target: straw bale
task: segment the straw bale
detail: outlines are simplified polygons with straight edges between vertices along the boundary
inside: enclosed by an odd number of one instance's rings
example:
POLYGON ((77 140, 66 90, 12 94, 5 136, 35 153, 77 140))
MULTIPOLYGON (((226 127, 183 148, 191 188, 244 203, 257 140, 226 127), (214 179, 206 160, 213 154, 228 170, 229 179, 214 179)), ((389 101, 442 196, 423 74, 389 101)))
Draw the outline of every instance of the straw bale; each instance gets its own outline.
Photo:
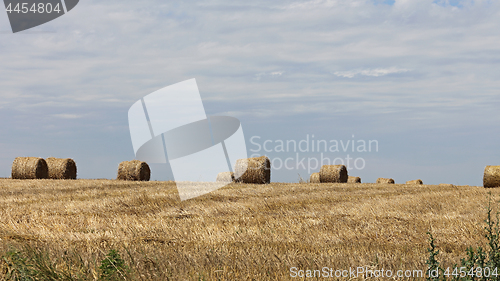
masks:
POLYGON ((12 179, 44 179, 48 178, 48 170, 46 161, 42 158, 32 157, 16 157, 12 165, 12 169, 11 174, 12 179))
POLYGON ((500 166, 486 166, 484 172, 483 181, 483 185, 485 188, 500 187, 500 166))
POLYGON ((67 159, 48 157, 46 161, 48 168, 48 179, 76 179, 77 175, 77 169, 76 164, 73 159, 65 158, 67 159))
POLYGON ((235 175, 241 175, 237 180, 243 183, 260 184, 269 184, 271 175, 270 164, 269 158, 265 156, 260 157, 241 159, 237 159, 235 167, 235 175))
POLYGON ((310 181, 308 182, 313 183, 320 183, 320 174, 318 173, 312 173, 310 177, 310 181))
POLYGON ((350 183, 361 183, 361 178, 359 177, 350 176, 349 175, 348 180, 347 182, 350 183))
POLYGON ((217 175, 216 182, 233 182, 235 181, 234 174, 233 172, 222 172, 217 175))
POLYGON ((130 161, 124 161, 119 164, 118 171, 117 180, 143 181, 149 181, 151 172, 149 167, 147 163, 137 160, 130 161))
POLYGON ((390 178, 378 178, 376 182, 377 183, 392 184, 396 183, 395 182, 394 179, 390 178))
POLYGON ((348 179, 348 173, 346 167, 343 165, 323 165, 320 170, 320 182, 323 183, 346 183, 348 179))
POLYGON ((414 180, 408 181, 405 183, 408 185, 422 185, 423 183, 424 182, 420 179, 416 179, 418 180, 414 180))

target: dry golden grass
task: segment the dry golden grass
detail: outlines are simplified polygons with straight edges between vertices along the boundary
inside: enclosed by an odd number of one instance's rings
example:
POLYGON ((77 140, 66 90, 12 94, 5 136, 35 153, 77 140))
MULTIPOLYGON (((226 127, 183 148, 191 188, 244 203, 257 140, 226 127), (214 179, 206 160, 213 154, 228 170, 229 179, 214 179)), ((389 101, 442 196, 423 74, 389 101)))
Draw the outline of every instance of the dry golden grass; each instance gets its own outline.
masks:
POLYGON ((4 254, 12 245, 18 247, 27 244, 45 249, 58 267, 65 267, 65 256, 77 254, 88 268, 85 273, 93 279, 97 278, 98 263, 111 248, 118 249, 131 268, 133 280, 290 280, 290 268, 319 269, 326 267, 338 269, 365 266, 395 270, 402 269, 426 269, 428 240, 427 231, 431 231, 441 252, 438 258, 446 267, 459 262, 468 246, 484 245, 484 222, 489 191, 497 198, 500 190, 466 186, 446 186, 387 184, 291 184, 273 183, 268 185, 232 184, 227 187, 197 198, 180 202, 173 182, 134 182, 110 180, 18 180, 0 179, 0 252, 4 254))

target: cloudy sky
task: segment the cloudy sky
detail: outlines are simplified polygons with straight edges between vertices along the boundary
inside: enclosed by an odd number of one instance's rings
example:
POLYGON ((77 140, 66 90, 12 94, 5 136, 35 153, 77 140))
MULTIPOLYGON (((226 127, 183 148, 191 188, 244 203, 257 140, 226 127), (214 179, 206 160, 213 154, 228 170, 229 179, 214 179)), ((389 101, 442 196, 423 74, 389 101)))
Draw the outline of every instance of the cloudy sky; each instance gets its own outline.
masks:
MULTIPOLYGON (((79 178, 114 178, 119 161, 134 159, 127 117, 129 107, 142 97, 160 88, 192 78, 196 79, 208 115, 226 115, 240 118, 250 154, 267 154, 279 166, 281 160, 293 157, 294 169, 273 169, 272 181, 296 182, 300 176, 304 178, 320 169, 306 165, 309 158, 362 158, 363 169, 352 168, 348 173, 362 177, 363 182, 374 182, 377 177, 393 177, 397 183, 419 178, 430 184, 444 183, 481 185, 485 165, 500 165, 499 130, 500 2, 484 0, 407 0, 385 1, 380 0, 244 1, 106 1, 82 0, 75 8, 64 16, 38 27, 13 34, 6 13, 0 11, 0 119, 0 177, 8 177, 13 159, 18 156, 60 157, 76 159, 79 178), (279 140, 294 140, 298 142, 314 135, 315 140, 351 142, 377 140, 379 151, 363 152, 348 150, 316 152, 275 151, 279 140), (268 139, 267 149, 273 151, 254 151, 268 139), (304 167, 296 162, 305 159, 304 167)), ((173 178, 168 166, 155 164, 152 179, 161 180, 173 178)))

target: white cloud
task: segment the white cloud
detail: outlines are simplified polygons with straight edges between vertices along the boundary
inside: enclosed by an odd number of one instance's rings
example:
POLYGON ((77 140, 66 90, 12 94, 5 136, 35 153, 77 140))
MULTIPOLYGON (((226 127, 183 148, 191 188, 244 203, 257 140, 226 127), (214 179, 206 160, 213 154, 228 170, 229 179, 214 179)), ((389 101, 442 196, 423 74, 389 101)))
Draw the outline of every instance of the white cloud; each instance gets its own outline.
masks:
POLYGON ((407 69, 394 67, 389 67, 391 68, 385 68, 365 69, 361 70, 341 71, 337 71, 333 73, 335 75, 340 77, 351 78, 355 77, 356 75, 371 76, 376 77, 383 76, 391 74, 407 72, 411 70, 407 69))
POLYGON ((263 72, 255 74, 255 78, 256 80, 260 80, 263 77, 275 77, 280 76, 285 72, 283 71, 274 71, 272 72, 263 72))
POLYGON ((76 119, 84 117, 82 116, 84 115, 72 114, 53 114, 52 116, 57 118, 66 119, 76 119))

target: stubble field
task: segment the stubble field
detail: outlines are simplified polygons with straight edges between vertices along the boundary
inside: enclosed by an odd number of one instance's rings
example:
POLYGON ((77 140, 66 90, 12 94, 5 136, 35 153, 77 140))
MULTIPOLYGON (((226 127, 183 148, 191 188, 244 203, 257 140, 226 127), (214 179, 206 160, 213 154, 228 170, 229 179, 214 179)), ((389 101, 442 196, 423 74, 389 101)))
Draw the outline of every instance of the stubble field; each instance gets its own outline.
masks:
POLYGON ((38 253, 52 269, 69 279, 94 280, 99 279, 101 262, 112 248, 118 250, 128 269, 118 279, 131 280, 296 280, 291 270, 321 270, 326 267, 336 270, 360 267, 390 270, 425 270, 429 244, 427 232, 432 233, 440 250, 438 258, 446 267, 460 262, 468 246, 485 246, 484 230, 488 197, 497 198, 500 190, 469 186, 409 185, 395 184, 302 184, 274 183, 267 185, 233 184, 204 196, 180 202, 174 182, 131 182, 111 180, 22 180, 0 179, 0 255, 11 253, 10 259, 3 258, 0 262, 0 280, 12 278, 12 253, 38 253))

